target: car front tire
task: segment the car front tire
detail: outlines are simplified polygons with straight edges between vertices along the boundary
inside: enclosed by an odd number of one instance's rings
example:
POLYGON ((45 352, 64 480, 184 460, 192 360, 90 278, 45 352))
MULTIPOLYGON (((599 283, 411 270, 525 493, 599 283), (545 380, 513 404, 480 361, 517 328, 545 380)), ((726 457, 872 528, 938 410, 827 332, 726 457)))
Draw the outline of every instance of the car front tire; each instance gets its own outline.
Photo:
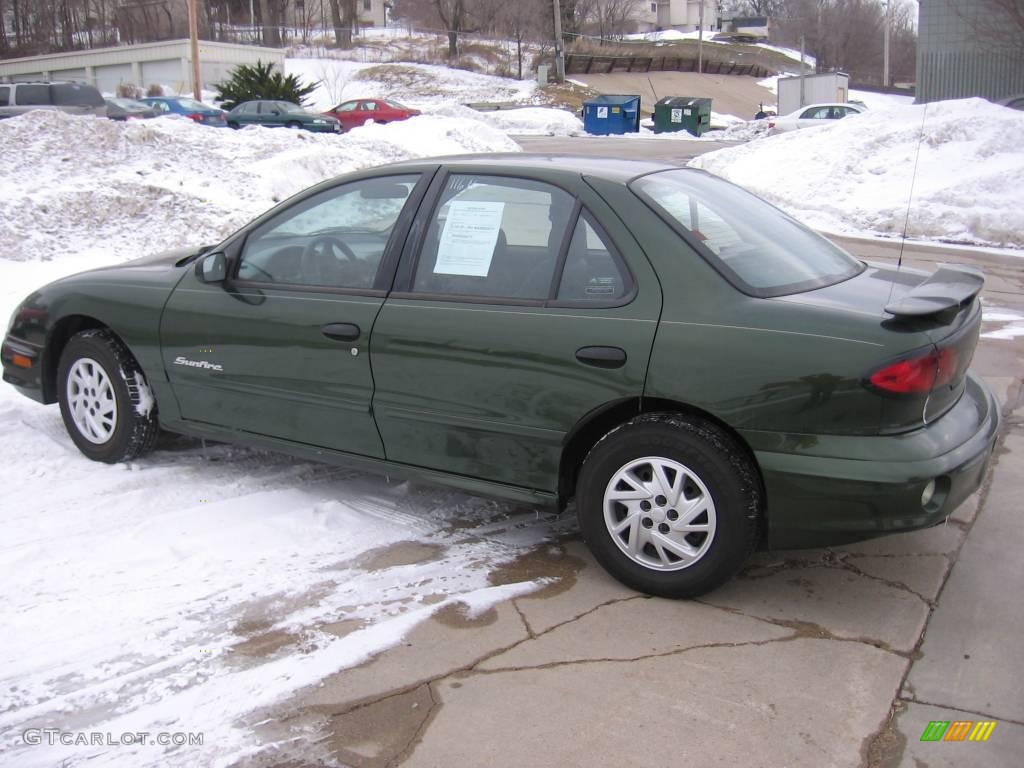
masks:
POLYGON ((90 459, 107 463, 116 463, 136 458, 152 449, 159 432, 154 400, 150 388, 138 363, 121 341, 110 331, 103 329, 89 329, 72 337, 61 354, 58 370, 58 398, 63 421, 72 440, 81 452, 90 459))
POLYGON ((584 462, 577 484, 577 512, 582 535, 599 563, 621 582, 644 593, 669 598, 691 598, 707 593, 732 578, 747 559, 757 543, 762 501, 761 481, 751 458, 732 435, 711 421, 672 414, 642 415, 616 428, 595 445, 584 462))

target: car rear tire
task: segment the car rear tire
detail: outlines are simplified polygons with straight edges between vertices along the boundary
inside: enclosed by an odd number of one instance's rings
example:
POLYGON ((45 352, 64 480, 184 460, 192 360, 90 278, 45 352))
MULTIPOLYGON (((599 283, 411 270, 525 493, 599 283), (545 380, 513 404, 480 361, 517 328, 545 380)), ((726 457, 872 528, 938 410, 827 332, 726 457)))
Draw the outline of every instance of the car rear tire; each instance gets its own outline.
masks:
POLYGON ((240 124, 236 122, 229 121, 228 123, 228 127, 236 130, 240 129, 240 124))
POLYGON ((730 579, 748 558, 757 543, 762 501, 761 480, 752 459, 732 435, 709 421, 672 414, 642 415, 616 428, 596 444, 584 461, 577 484, 577 512, 582 535, 599 563, 623 584, 646 593, 667 598, 691 598, 707 593, 730 579))
POLYGON ((89 329, 72 337, 61 354, 58 370, 58 398, 63 421, 72 440, 82 453, 92 460, 108 463, 117 463, 135 458, 151 450, 157 439, 159 428, 151 390, 138 363, 121 341, 110 331, 103 329, 89 329))

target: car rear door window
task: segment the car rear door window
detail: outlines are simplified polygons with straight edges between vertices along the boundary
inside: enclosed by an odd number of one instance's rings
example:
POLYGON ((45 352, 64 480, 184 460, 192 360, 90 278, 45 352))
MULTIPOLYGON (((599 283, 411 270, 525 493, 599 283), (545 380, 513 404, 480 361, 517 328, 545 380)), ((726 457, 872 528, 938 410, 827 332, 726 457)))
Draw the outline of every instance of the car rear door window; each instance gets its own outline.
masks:
POLYGON ((8 106, 10 87, 0 87, 0 107, 8 106))
POLYGON ((417 173, 350 182, 318 193, 265 222, 248 236, 240 260, 237 277, 241 281, 348 289, 371 289, 394 227, 408 198, 419 179, 417 173))
POLYGON ((540 301, 548 298, 562 245, 575 202, 571 195, 558 187, 539 181, 491 176, 454 174, 449 177, 425 237, 411 289, 418 293, 540 301))
POLYGON ((16 93, 17 105, 46 105, 50 104, 49 86, 42 84, 29 84, 18 86, 16 93))
POLYGON ((830 107, 818 107, 806 110, 805 112, 801 114, 800 119, 827 119, 830 115, 830 107))
POLYGON ((102 97, 96 88, 88 85, 75 83, 58 83, 50 86, 53 104, 60 106, 76 106, 101 107, 105 105, 102 97))
POLYGON ((580 301, 604 303, 623 299, 632 288, 629 273, 590 214, 584 211, 578 219, 567 253, 557 295, 557 301, 580 301))

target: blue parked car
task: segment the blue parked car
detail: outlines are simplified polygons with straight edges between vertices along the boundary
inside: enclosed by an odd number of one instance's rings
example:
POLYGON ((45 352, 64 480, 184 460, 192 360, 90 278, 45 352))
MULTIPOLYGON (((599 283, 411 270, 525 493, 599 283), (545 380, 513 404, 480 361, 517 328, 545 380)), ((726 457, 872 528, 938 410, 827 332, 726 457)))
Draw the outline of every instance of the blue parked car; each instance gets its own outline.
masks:
POLYGON ((198 124, 216 127, 227 127, 225 111, 207 105, 190 98, 180 97, 147 97, 138 100, 153 108, 157 109, 161 115, 174 114, 180 114, 193 120, 198 124))

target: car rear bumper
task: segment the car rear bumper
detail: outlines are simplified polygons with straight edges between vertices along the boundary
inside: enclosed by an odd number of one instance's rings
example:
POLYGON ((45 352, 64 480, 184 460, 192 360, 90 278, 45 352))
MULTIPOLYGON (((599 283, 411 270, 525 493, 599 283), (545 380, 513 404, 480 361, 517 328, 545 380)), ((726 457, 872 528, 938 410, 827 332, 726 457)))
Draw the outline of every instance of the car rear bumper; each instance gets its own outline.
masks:
POLYGON ((941 522, 981 485, 1001 422, 999 403, 984 381, 969 375, 963 396, 949 412, 927 426, 901 435, 868 437, 793 435, 757 432, 743 433, 754 448, 765 481, 767 501, 768 545, 772 548, 795 548, 834 545, 897 532, 921 529, 941 522), (935 495, 929 503, 922 505, 922 495, 930 482, 935 481, 935 495))

